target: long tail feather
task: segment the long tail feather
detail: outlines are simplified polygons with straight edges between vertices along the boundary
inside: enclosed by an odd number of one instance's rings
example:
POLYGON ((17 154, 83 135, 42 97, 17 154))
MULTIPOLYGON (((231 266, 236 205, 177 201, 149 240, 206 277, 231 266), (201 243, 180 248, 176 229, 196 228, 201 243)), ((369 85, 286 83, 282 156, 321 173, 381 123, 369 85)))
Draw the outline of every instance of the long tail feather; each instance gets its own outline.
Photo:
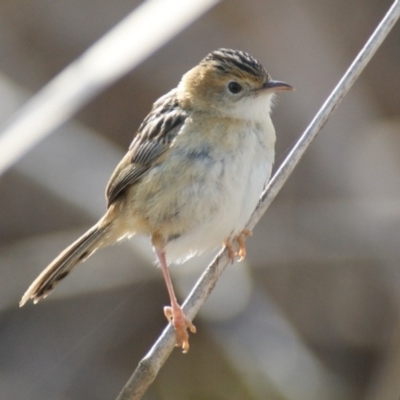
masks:
POLYGON ((50 294, 57 284, 70 273, 73 268, 79 263, 83 261, 91 255, 95 250, 101 246, 104 234, 109 230, 109 225, 103 226, 96 224, 72 244, 62 252, 59 255, 35 280, 30 286, 23 296, 19 304, 21 308, 30 298, 35 303, 50 294))

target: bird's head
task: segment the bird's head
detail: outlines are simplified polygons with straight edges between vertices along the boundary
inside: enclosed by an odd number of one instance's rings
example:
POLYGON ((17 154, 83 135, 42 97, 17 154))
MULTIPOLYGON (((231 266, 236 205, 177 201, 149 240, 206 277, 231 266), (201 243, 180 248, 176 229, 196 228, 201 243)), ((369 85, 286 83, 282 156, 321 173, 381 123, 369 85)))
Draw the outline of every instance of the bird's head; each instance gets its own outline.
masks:
POLYGON ((178 87, 178 95, 183 104, 196 110, 203 109, 218 112, 230 117, 252 120, 262 120, 269 116, 272 99, 275 93, 279 91, 293 90, 292 86, 284 82, 274 81, 260 63, 249 54, 238 50, 219 49, 206 56, 199 64, 184 75, 178 87))

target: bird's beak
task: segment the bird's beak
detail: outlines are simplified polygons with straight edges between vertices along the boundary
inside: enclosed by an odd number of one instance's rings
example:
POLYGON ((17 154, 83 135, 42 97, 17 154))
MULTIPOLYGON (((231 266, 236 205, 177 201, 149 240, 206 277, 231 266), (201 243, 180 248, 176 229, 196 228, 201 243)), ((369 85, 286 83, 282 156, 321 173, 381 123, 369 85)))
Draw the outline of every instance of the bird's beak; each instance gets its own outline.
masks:
POLYGON ((267 90, 271 92, 288 91, 294 90, 294 88, 290 85, 282 81, 268 80, 268 81, 264 83, 262 88, 263 90, 267 90))

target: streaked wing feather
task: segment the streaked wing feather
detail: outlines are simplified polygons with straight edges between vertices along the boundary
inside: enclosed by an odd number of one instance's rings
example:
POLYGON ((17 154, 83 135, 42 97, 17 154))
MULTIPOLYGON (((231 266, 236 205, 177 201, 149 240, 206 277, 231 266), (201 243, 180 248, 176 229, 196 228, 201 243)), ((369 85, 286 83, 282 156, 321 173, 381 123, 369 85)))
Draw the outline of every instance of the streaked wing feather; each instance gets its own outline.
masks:
POLYGON ((132 157, 131 161, 135 164, 143 165, 147 164, 156 157, 160 155, 166 150, 166 146, 158 141, 152 140, 153 141, 148 141, 141 144, 137 149, 136 153, 132 157))
POLYGON ((112 204, 118 196, 128 185, 132 184, 138 180, 150 167, 150 165, 131 165, 122 170, 107 187, 107 193, 108 207, 112 204))
POLYGON ((172 142, 184 124, 187 114, 180 106, 176 97, 176 91, 174 90, 165 95, 155 102, 151 111, 140 126, 133 140, 128 152, 117 167, 112 176, 108 184, 106 192, 109 207, 116 199, 128 186, 136 183, 151 167, 170 146, 172 142))

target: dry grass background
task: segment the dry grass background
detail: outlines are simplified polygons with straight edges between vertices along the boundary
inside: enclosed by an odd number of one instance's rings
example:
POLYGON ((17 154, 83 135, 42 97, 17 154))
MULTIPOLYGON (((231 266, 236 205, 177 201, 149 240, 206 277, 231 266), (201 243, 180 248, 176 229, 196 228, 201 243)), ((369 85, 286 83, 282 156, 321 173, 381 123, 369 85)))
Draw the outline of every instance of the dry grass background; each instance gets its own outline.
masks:
MULTIPOLYGON (((101 215, 105 206, 103 194, 107 179, 154 100, 175 85, 183 73, 216 47, 231 47, 249 51, 265 65, 273 77, 294 84, 296 92, 280 97, 273 117, 278 134, 277 165, 281 161, 389 7, 391 1, 374 0, 248 1, 229 0, 222 2, 88 106, 0 178, 0 386, 3 399, 113 399, 166 323, 161 310, 168 297, 160 273, 152 264, 148 243, 140 239, 97 253, 45 301, 34 307, 18 308, 18 300, 30 282, 52 257, 101 215)), ((400 392, 399 269, 400 181, 400 74, 400 27, 396 27, 305 157, 250 239, 247 262, 229 267, 196 323, 199 333, 192 338, 190 354, 183 356, 176 350, 144 399, 352 399, 383 400, 397 398, 400 392)), ((113 2, 38 0, 34 2, 8 0, 0 4, 0 117, 4 121, 14 110, 137 5, 125 0, 113 2)), ((183 299, 211 256, 171 269, 183 299)))

